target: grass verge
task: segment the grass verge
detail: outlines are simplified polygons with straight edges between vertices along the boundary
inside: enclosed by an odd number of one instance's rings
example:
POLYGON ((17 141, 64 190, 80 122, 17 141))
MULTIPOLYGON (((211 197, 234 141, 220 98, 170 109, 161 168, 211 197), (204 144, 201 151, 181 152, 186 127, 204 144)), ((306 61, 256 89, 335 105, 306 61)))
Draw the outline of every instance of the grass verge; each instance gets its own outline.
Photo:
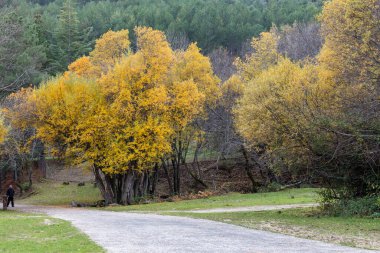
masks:
POLYGON ((176 211, 206 209, 216 208, 241 207, 264 205, 298 204, 305 203, 315 203, 317 198, 316 189, 310 188, 301 188, 299 189, 290 189, 277 192, 263 193, 247 194, 233 193, 201 199, 188 200, 184 200, 172 202, 166 202, 146 204, 125 206, 115 206, 107 207, 106 210, 119 211, 145 211, 149 212, 151 211, 155 212, 164 211, 176 211))
POLYGON ((290 209, 279 211, 244 212, 222 213, 162 213, 165 214, 206 219, 228 223, 250 228, 269 231, 296 236, 297 237, 322 241, 348 246, 380 250, 380 219, 352 217, 341 217, 321 216, 317 214, 317 208, 305 208, 301 209, 290 209))
POLYGON ((27 214, 14 211, 0 211, 0 252, 53 252, 61 253, 70 252, 105 252, 102 248, 93 242, 85 235, 70 225, 70 223, 62 220, 52 218, 45 215, 35 214, 27 214))
POLYGON ((44 181, 46 182, 37 183, 33 185, 34 194, 27 198, 19 200, 22 204, 45 205, 69 205, 73 201, 80 202, 84 202, 88 203, 97 201, 102 199, 99 190, 93 184, 89 183, 85 183, 85 186, 78 186, 77 183, 71 183, 68 185, 63 185, 62 182, 50 181, 44 181))

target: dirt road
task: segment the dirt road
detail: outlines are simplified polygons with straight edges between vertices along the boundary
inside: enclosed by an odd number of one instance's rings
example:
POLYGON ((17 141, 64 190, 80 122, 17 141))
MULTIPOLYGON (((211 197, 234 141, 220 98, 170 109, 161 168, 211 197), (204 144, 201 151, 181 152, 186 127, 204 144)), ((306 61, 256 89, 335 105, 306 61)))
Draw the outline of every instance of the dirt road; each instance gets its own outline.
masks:
POLYGON ((69 221, 76 227, 85 233, 94 241, 109 252, 198 252, 210 252, 225 253, 237 252, 241 253, 248 252, 267 253, 303 252, 320 253, 335 252, 375 252, 336 245, 263 231, 248 229, 233 225, 212 221, 179 217, 137 213, 101 211, 75 208, 58 208, 23 206, 17 208, 23 211, 45 213, 53 217, 69 221))

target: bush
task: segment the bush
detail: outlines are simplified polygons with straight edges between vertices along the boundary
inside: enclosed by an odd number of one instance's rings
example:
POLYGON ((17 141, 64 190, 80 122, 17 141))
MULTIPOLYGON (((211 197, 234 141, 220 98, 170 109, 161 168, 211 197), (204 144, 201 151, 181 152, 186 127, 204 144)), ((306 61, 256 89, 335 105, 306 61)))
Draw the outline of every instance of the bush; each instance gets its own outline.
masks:
POLYGON ((21 187, 22 191, 26 192, 27 191, 30 189, 30 185, 29 182, 25 182, 21 184, 21 187))
POLYGON ((348 199, 331 200, 322 202, 322 207, 323 211, 330 215, 341 216, 376 216, 376 214, 380 213, 380 196, 368 196, 368 197, 348 199))

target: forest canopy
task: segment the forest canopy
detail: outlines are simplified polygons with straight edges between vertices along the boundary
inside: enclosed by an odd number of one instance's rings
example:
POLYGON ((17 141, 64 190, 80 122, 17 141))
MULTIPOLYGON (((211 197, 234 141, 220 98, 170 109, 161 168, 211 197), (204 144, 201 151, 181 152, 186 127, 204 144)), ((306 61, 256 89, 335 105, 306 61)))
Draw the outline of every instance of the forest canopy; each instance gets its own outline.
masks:
MULTIPOLYGON (((166 0, 155 1, 143 0, 101 1, 78 1, 74 0, 38 1, 11 0, 0 3, 0 31, 5 31, 0 42, 0 54, 5 57, 0 57, 0 86, 2 93, 6 94, 31 83, 36 85, 47 77, 66 71, 69 64, 76 59, 87 54, 94 48, 95 40, 110 29, 114 31, 125 29, 132 30, 137 26, 148 26, 165 32, 169 43, 175 49, 185 49, 192 42, 197 42, 203 53, 209 54, 219 48, 224 48, 236 55, 244 55, 247 42, 252 36, 256 36, 270 28, 273 24, 280 26, 297 22, 308 22, 314 20, 314 16, 320 11, 322 1, 302 0, 239 0, 233 1, 221 0, 194 0, 188 1, 166 0)), ((132 49, 136 48, 136 38, 131 34, 131 40, 132 49)))

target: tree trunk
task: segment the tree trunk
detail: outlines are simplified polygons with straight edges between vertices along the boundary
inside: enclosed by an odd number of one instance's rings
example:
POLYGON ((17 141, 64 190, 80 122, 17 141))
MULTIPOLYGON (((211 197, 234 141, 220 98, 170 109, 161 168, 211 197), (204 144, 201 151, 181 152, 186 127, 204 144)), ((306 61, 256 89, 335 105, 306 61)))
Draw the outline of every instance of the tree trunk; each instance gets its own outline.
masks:
POLYGON ((105 200, 106 204, 116 203, 124 205, 128 205, 133 204, 139 199, 149 195, 150 192, 154 193, 154 189, 149 188, 153 183, 151 182, 154 177, 150 177, 149 171, 147 172, 138 172, 130 169, 125 172, 121 174, 113 174, 115 175, 104 174, 100 168, 93 166, 93 170, 95 177, 96 183, 102 195, 105 200))
POLYGON ((4 168, 0 167, 0 194, 2 192, 3 188, 2 184, 3 178, 3 169, 4 168))
POLYGON ((177 159, 172 159, 173 177, 173 183, 174 181, 173 188, 173 194, 176 195, 180 195, 181 185, 181 165, 177 159))
POLYGON ((17 164, 14 157, 12 158, 11 159, 11 167, 13 171, 13 180, 16 181, 18 180, 18 175, 17 164))
POLYGON ((151 176, 151 178, 148 183, 149 183, 149 194, 152 196, 154 196, 158 180, 158 164, 155 164, 155 167, 153 172, 151 176))
POLYGON ((30 161, 26 161, 26 165, 28 172, 29 188, 29 190, 32 186, 32 175, 33 169, 32 165, 30 161))
POLYGON ((116 195, 114 189, 114 179, 109 175, 108 174, 104 174, 104 182, 106 193, 106 194, 110 196, 111 202, 112 203, 117 203, 117 200, 116 195))
POLYGON ((168 166, 165 160, 162 160, 162 166, 164 170, 167 181, 168 182, 169 192, 170 195, 174 195, 174 190, 172 182, 169 174, 168 167, 168 166))
POLYGON ((245 168, 247 175, 251 182, 252 186, 251 190, 253 193, 257 192, 257 185, 258 185, 254 178, 253 174, 250 169, 250 159, 248 153, 248 152, 244 146, 242 144, 241 148, 245 161, 245 168))
POLYGON ((100 191, 105 201, 106 205, 108 205, 112 203, 113 201, 112 195, 107 191, 104 183, 100 173, 100 169, 93 165, 93 171, 95 178, 95 180, 96 184, 100 191))
POLYGON ((190 168, 189 168, 187 164, 185 164, 185 166, 189 174, 194 180, 205 188, 207 189, 208 188, 207 184, 202 181, 204 180, 202 180, 193 173, 192 172, 190 168))
POLYGON ((43 178, 46 178, 47 174, 47 167, 45 155, 45 147, 43 143, 41 142, 39 142, 39 154, 37 164, 38 162, 38 167, 40 170, 43 178))
MULTIPOLYGON (((135 189, 134 185, 135 177, 135 172, 131 170, 128 170, 127 172, 123 174, 123 183, 122 200, 120 204, 126 205, 130 205, 134 203, 135 201, 135 189)), ((116 175, 119 176, 121 175, 116 175)))

